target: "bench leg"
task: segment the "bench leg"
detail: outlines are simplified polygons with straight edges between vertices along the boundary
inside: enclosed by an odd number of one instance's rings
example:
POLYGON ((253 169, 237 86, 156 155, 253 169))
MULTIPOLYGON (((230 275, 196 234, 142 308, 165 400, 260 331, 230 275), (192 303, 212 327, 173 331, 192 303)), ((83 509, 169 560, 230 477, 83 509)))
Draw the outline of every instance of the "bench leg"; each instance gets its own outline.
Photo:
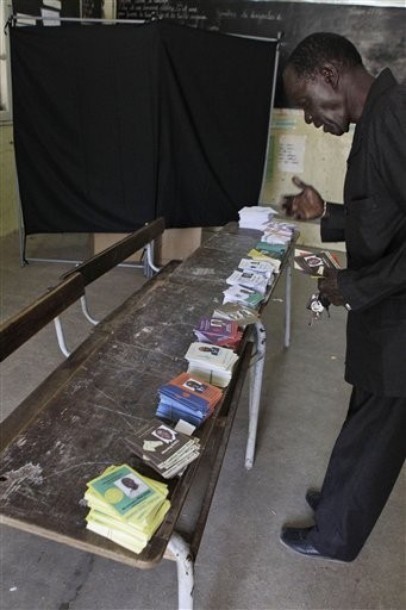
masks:
POLYGON ((154 240, 146 245, 146 257, 144 262, 145 264, 144 269, 145 267, 145 275, 149 280, 156 272, 160 271, 160 267, 156 266, 154 260, 155 253, 154 240))
POLYGON ((179 534, 174 531, 168 543, 168 550, 175 560, 177 565, 178 587, 178 610, 193 610, 194 571, 194 564, 192 554, 189 546, 179 534))
POLYGON ((83 314, 89 322, 93 325, 98 325, 99 321, 93 318, 90 314, 88 308, 86 296, 82 296, 80 300, 83 314))
POLYGON ((250 367, 249 408, 249 422, 248 437, 245 458, 245 468, 248 470, 252 468, 254 460, 257 429, 260 405, 263 374, 266 346, 266 329, 260 321, 255 324, 255 340, 256 348, 254 356, 255 360, 254 364, 250 367))
POLYGON ((291 299, 292 277, 292 261, 289 261, 286 269, 285 290, 285 324, 284 347, 288 348, 290 344, 291 324, 291 299))
POLYGON ((64 336, 62 325, 59 316, 58 316, 54 318, 54 322, 57 338, 58 344, 61 351, 65 357, 69 357, 70 353, 68 349, 67 348, 64 336))

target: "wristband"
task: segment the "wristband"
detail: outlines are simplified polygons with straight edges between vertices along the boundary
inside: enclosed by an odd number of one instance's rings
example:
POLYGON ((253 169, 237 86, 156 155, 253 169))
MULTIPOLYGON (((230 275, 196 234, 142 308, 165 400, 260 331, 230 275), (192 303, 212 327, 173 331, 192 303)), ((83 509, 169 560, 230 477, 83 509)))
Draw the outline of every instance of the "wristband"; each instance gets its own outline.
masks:
POLYGON ((323 202, 323 211, 321 217, 322 218, 326 215, 327 209, 327 202, 325 199, 323 202))

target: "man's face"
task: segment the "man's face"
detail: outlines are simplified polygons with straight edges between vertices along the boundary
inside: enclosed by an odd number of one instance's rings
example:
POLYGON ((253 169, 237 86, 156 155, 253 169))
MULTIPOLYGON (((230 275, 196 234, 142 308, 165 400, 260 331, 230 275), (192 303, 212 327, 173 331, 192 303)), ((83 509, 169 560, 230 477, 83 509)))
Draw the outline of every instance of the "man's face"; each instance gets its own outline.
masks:
POLYGON ((306 123, 313 124, 316 128, 323 127, 323 131, 338 136, 348 132, 350 123, 344 97, 339 86, 339 81, 333 79, 331 74, 325 71, 321 71, 311 79, 302 78, 298 78, 296 72, 292 66, 288 66, 284 72, 283 77, 285 91, 290 102, 296 107, 301 108, 304 112, 304 116, 306 123))

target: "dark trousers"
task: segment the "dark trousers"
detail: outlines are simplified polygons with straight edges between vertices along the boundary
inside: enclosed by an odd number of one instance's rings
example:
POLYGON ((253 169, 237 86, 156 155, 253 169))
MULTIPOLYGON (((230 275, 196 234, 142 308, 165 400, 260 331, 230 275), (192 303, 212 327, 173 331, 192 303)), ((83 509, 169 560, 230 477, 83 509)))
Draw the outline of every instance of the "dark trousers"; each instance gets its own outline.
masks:
POLYGON ((346 561, 352 561, 358 555, 374 526, 389 496, 401 469, 405 456, 406 398, 378 397, 357 388, 353 388, 348 413, 332 452, 321 491, 321 499, 315 515, 316 523, 310 534, 310 540, 320 553, 346 561))

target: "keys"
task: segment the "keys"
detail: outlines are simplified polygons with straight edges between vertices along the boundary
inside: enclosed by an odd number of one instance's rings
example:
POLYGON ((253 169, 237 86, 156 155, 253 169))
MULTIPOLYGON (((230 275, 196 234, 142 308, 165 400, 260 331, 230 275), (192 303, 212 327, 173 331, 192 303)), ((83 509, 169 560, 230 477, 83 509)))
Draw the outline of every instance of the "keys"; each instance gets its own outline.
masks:
POLYGON ((327 313, 328 317, 330 317, 329 307, 330 303, 327 299, 318 293, 313 293, 310 298, 306 306, 311 312, 311 317, 309 322, 309 326, 313 326, 314 321, 319 321, 324 311, 328 312, 327 313))
POLYGON ((323 306, 329 318, 330 316, 330 302, 327 297, 319 293, 319 300, 320 302, 323 306))

